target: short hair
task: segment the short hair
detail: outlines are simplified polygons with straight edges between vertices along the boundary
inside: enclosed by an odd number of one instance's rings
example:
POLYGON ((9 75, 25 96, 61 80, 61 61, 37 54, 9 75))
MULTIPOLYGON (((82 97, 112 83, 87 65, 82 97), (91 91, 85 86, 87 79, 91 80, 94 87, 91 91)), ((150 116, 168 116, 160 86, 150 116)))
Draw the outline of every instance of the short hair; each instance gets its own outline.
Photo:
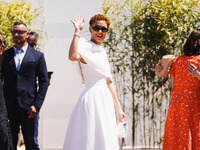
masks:
POLYGON ((193 30, 189 36, 186 42, 183 47, 183 51, 186 56, 196 55, 200 55, 200 29, 196 29, 198 30, 193 30))
POLYGON ((30 36, 34 36, 37 41, 39 37, 39 34, 38 33, 34 31, 30 31, 30 33, 28 39, 30 36))
POLYGON ((20 21, 18 21, 14 23, 13 26, 17 25, 21 25, 21 24, 27 27, 27 26, 24 22, 20 21))
POLYGON ((89 22, 89 23, 91 27, 94 22, 102 20, 106 22, 107 23, 107 27, 111 26, 110 25, 110 21, 109 18, 101 14, 97 14, 92 17, 91 18, 89 22))

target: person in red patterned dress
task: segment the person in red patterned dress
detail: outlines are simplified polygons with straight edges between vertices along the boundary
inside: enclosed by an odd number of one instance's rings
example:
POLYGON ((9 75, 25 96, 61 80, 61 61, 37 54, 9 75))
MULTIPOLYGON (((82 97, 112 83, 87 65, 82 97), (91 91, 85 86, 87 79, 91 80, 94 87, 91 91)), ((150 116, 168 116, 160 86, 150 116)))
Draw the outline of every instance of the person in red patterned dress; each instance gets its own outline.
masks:
MULTIPOLYGON (((200 150, 200 81, 198 78, 198 73, 200 61, 200 29, 192 31, 183 48, 183 55, 178 57, 173 60, 173 64, 170 71, 171 85, 171 100, 170 105, 167 116, 165 127, 163 147, 163 150, 200 150)), ((159 71, 163 68, 156 65, 155 71, 159 71)))

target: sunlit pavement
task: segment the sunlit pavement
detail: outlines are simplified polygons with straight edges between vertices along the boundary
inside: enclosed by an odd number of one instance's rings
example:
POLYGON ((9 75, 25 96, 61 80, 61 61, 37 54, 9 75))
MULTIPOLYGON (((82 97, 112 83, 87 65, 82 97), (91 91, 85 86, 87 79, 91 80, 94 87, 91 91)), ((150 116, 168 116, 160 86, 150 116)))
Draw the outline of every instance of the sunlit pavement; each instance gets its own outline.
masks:
POLYGON ((144 148, 140 149, 119 149, 122 150, 163 150, 161 149, 151 149, 144 148))
MULTIPOLYGON (((145 149, 118 149, 121 150, 163 150, 161 149, 149 149, 143 148, 145 149)), ((17 148, 17 150, 25 150, 25 147, 19 147, 21 148, 17 148)))

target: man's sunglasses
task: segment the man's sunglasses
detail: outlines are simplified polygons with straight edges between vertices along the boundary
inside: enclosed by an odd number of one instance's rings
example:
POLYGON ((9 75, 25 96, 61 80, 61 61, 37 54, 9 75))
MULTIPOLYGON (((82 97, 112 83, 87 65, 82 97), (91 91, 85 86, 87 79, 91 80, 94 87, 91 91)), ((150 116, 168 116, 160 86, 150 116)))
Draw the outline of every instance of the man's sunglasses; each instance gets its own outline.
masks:
POLYGON ((101 31, 105 33, 106 31, 107 33, 109 29, 105 27, 101 27, 101 28, 98 26, 91 26, 93 30, 98 32, 98 31, 102 30, 101 31))
POLYGON ((28 31, 20 30, 11 30, 12 35, 17 34, 15 33, 19 34, 23 34, 27 32, 28 31))
POLYGON ((32 47, 37 46, 37 44, 35 43, 30 43, 28 44, 32 47))

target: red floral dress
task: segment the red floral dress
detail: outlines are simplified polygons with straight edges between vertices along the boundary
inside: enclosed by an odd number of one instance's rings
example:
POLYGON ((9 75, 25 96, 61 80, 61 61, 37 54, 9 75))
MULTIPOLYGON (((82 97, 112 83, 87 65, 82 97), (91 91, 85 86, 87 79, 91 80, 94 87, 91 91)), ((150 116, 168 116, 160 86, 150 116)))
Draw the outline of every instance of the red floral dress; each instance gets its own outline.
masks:
POLYGON ((188 65, 191 63, 198 67, 200 62, 200 55, 188 56, 183 55, 174 59, 170 74, 171 77, 175 77, 174 87, 175 87, 172 93, 170 105, 165 126, 164 140, 163 145, 163 150, 200 150, 200 80, 197 78, 192 76, 188 71, 188 65))

